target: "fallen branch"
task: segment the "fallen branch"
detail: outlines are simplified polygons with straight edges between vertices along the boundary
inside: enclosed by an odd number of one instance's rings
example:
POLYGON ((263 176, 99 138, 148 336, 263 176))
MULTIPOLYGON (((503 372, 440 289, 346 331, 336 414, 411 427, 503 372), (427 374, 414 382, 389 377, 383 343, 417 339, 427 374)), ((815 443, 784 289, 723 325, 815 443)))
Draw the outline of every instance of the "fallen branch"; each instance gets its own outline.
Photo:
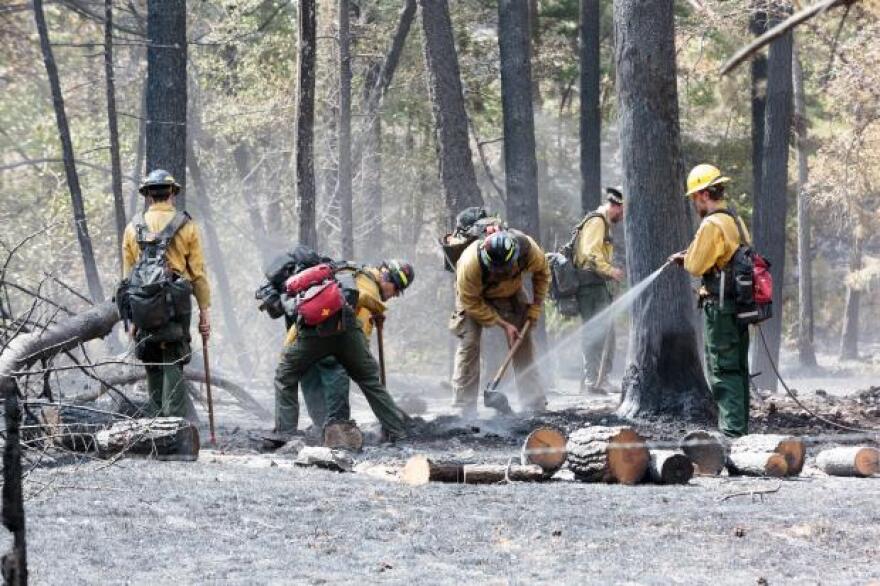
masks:
POLYGON ((755 490, 745 491, 729 494, 719 498, 718 501, 723 502, 736 497, 745 496, 752 496, 753 498, 756 496, 763 498, 763 495, 777 493, 783 484, 781 482, 771 489, 755 490))

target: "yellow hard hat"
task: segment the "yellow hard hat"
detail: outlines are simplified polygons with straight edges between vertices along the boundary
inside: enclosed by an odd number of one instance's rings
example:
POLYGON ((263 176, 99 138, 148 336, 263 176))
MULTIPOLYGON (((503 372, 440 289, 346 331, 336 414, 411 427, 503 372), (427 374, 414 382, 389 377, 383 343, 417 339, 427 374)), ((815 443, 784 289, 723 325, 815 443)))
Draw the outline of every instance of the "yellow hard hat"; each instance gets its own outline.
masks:
POLYGON ((687 192, 684 196, 688 197, 700 191, 712 186, 730 182, 730 177, 723 176, 718 168, 709 164, 701 164, 694 167, 690 172, 687 179, 687 192))

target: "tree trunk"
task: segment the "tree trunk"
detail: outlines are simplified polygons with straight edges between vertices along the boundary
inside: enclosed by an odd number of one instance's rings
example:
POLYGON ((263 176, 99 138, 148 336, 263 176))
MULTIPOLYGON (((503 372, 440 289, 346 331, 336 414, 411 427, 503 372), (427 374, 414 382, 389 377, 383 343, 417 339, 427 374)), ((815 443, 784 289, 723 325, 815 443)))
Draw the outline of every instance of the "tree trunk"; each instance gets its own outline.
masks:
POLYGON ((67 184, 70 193, 75 227, 83 261, 86 279, 91 299, 95 303, 103 302, 104 296, 90 235, 88 229, 82 193, 75 164, 75 157, 60 84, 59 75, 52 51, 43 6, 42 0, 35 0, 33 4, 34 13, 44 62, 50 85, 59 136, 61 143, 67 184))
POLYGON ((694 474, 694 466, 691 460, 684 454, 670 450, 650 450, 650 460, 647 477, 655 484, 687 484, 694 474))
MULTIPOLYGON (((763 162, 763 149, 767 84, 767 56, 761 52, 752 57, 750 73, 751 81, 750 87, 751 93, 751 133, 752 155, 752 201, 756 203, 761 197, 761 178, 763 162)), ((751 34, 756 37, 762 35, 767 29, 767 12, 761 8, 766 5, 766 0, 759 0, 752 3, 749 27, 751 34)))
POLYGON ((458 61, 447 0, 418 0, 421 10, 423 30, 423 48, 428 76, 428 88, 432 103, 440 177, 446 203, 447 219, 447 228, 451 229, 457 214, 466 207, 483 205, 483 200, 476 179, 468 137, 468 127, 458 61))
POLYGON ((196 461, 200 450, 199 429, 183 418, 175 417, 159 417, 154 418, 126 420, 114 423, 110 428, 99 431, 94 435, 99 455, 104 458, 114 457, 120 454, 151 457, 161 460, 175 460, 196 461))
POLYGON ((500 0, 498 4, 499 20, 498 29, 504 127, 504 145, 507 219, 510 224, 540 240, 540 231, 536 155, 532 98, 530 33, 528 5, 521 0, 500 0))
POLYGON ((141 198, 139 191, 139 179, 145 175, 144 171, 146 138, 146 119, 147 113, 146 106, 147 84, 145 79, 141 85, 137 141, 135 151, 134 159, 132 163, 132 177, 134 177, 136 182, 129 196, 129 204, 128 209, 129 217, 133 216, 136 212, 139 206, 141 198))
POLYGON ((249 148, 245 142, 238 142, 233 151, 233 157, 241 183, 242 200, 245 205, 255 241, 260 254, 261 261, 266 264, 273 258, 274 252, 267 236, 266 230, 257 200, 252 192, 252 187, 249 148))
POLYGON ((351 143, 351 88, 352 76, 351 61, 350 4, 349 0, 338 0, 339 69, 339 102, 337 135, 338 139, 338 171, 335 197, 340 209, 341 252, 344 259, 354 259, 352 184, 351 143))
MULTIPOLYGON (((752 235, 756 249, 772 262, 774 310, 773 318, 761 325, 773 363, 778 364, 779 351, 781 343, 785 265, 789 141, 792 117, 792 36, 790 31, 773 42, 769 48, 767 98, 760 198, 754 201, 752 235)), ((754 381, 759 388, 773 390, 777 389, 777 381, 763 344, 754 344, 752 350, 751 371, 762 373, 754 381)), ((774 26, 786 15, 776 12, 768 18, 768 27, 774 26)))
POLYGON ((727 464, 730 475, 782 477, 787 475, 788 469, 785 457, 783 455, 773 452, 766 452, 762 453, 752 452, 738 452, 729 454, 727 464))
POLYGON ((689 457, 696 467, 696 472, 703 475, 717 475, 721 473, 725 466, 729 446, 726 438, 718 432, 713 432, 698 430, 685 434, 680 443, 680 448, 685 455, 689 457))
POLYGON ((383 231, 382 155, 382 143, 381 120, 378 109, 379 102, 370 100, 370 88, 376 85, 380 71, 380 64, 374 63, 369 66, 366 74, 364 90, 364 104, 367 109, 364 113, 370 123, 365 132, 364 147, 360 158, 361 166, 361 179, 364 207, 364 219, 366 226, 363 249, 371 259, 382 259, 384 242, 383 231))
POLYGON ((624 484, 635 484, 642 480, 649 464, 650 458, 649 451, 642 437, 632 429, 627 427, 610 427, 594 426, 577 430, 570 435, 566 446, 568 465, 577 479, 589 482, 618 482, 624 484))
POLYGON ((795 144, 798 166, 797 213, 798 232, 797 241, 798 273, 798 305, 799 309, 798 330, 798 349, 800 366, 813 367, 817 365, 813 340, 813 319, 814 315, 812 285, 811 214, 807 186, 809 181, 807 129, 803 71, 797 46, 793 45, 793 76, 795 119, 795 144))
POLYGON ((579 45, 580 75, 580 125, 579 130, 580 142, 581 203, 582 213, 586 214, 599 206, 601 201, 601 125, 600 100, 600 0, 580 0, 579 45))
POLYGON ((315 0, 300 0, 299 4, 298 23, 299 29, 297 71, 298 84, 296 102, 296 211, 299 222, 298 231, 299 242, 313 248, 317 248, 316 207, 316 196, 314 158, 315 71, 316 51, 316 11, 315 0))
POLYGON ((237 362, 242 375, 249 381, 254 375, 253 366, 248 353, 249 346, 246 341, 236 315, 231 286, 219 241, 211 203, 208 195, 210 191, 202 175, 200 164, 192 144, 193 140, 191 134, 187 139, 187 163, 192 176, 198 207, 201 211, 203 218, 202 226, 207 236, 206 241, 208 254, 211 262, 211 267, 216 279, 218 293, 220 298, 225 327, 234 350, 237 362))
MULTIPOLYGON (((636 285, 664 264, 669 254, 687 247, 690 230, 683 191, 684 186, 680 147, 672 0, 621 0, 614 3, 615 52, 624 191, 628 196, 626 220, 626 257, 629 283, 636 285)), ((661 414, 703 420, 710 416, 710 401, 697 347, 692 295, 688 275, 673 267, 658 276, 649 293, 637 298, 633 306, 629 356, 630 362, 623 380, 623 398, 617 413, 627 417, 661 414)))
POLYGON ((147 0, 148 17, 147 28, 148 45, 147 56, 147 83, 146 170, 164 169, 173 175, 182 188, 177 198, 178 209, 185 209, 186 182, 187 54, 186 0, 147 0))
POLYGON ((787 474, 793 476, 798 475, 803 469, 806 453, 806 448, 802 439, 796 437, 774 434, 752 434, 737 438, 731 442, 730 453, 753 452, 761 453, 772 452, 780 454, 785 458, 787 466, 787 474))
MULTIPOLYGON (((839 356, 841 360, 852 359, 858 359, 859 316, 860 294, 859 290, 847 285, 843 324, 841 335, 839 356)), ((862 266, 863 240, 860 229, 858 228, 854 231, 849 270, 853 272, 860 270, 862 266)))
POLYGON ((119 139, 117 121, 112 36, 112 0, 105 0, 104 49, 108 126, 110 145, 111 169, 111 179, 114 205, 117 240, 117 249, 120 271, 122 270, 122 251, 123 235, 126 225, 125 206, 122 193, 122 184, 119 139))
POLYGON ((828 475, 837 476, 848 476, 867 477, 880 474, 880 450, 872 447, 840 447, 824 450, 819 453, 816 459, 816 466, 828 475))

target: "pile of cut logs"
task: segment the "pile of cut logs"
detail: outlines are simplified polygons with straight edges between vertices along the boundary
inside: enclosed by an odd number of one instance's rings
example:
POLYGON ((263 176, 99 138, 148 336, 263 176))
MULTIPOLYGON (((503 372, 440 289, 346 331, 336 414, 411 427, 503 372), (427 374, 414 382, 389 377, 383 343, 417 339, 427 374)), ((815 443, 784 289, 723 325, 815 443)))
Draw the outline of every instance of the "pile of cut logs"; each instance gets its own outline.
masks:
MULTIPOLYGON (((410 485, 421 485, 430 482, 444 482, 480 484, 508 481, 540 481, 549 479, 566 464, 576 480, 587 482, 617 483, 630 485, 642 482, 661 484, 686 484, 694 474, 718 476, 726 468, 730 475, 773 477, 797 476, 803 470, 807 449, 802 439, 788 435, 756 434, 730 440, 715 432, 701 431, 691 432, 682 438, 677 449, 652 449, 647 441, 632 428, 593 426, 577 430, 566 437, 562 431, 548 427, 538 428, 527 437, 518 463, 492 465, 434 461, 424 456, 413 456, 406 464, 400 478, 410 485)), ((816 466, 828 475, 866 477, 880 474, 880 450, 872 447, 842 447, 823 450, 817 455, 816 466)))

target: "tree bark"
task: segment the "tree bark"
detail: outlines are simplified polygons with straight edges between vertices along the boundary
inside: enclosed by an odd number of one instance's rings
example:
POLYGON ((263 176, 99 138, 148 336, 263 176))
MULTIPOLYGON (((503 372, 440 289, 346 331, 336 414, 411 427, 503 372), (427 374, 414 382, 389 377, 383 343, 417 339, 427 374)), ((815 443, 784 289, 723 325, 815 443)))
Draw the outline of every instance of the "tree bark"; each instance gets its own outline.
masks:
POLYGON ((425 58, 429 93, 431 97, 440 176, 446 204, 447 218, 447 230, 452 228, 457 214, 466 207, 483 205, 483 200, 476 179, 468 137, 468 128, 458 61, 447 0, 419 0, 423 30, 423 50, 425 58))
POLYGON ((618 482, 624 484, 634 484, 640 482, 644 476, 650 461, 649 451, 642 437, 632 429, 627 427, 610 427, 594 426, 577 430, 570 435, 566 446, 568 465, 577 479, 589 482, 618 482))
POLYGON ((380 66, 374 62, 367 70, 364 89, 365 115, 370 123, 365 132, 364 147, 361 158, 361 182, 363 193, 365 230, 364 249, 371 259, 382 259, 384 242, 383 231, 382 155, 382 141, 381 120, 378 109, 379 102, 370 100, 370 88, 375 86, 380 72, 380 66))
POLYGON ((727 464, 730 475, 758 476, 783 477, 787 475, 788 469, 785 457, 783 455, 773 452, 766 452, 762 453, 752 452, 738 452, 729 454, 727 464))
POLYGON ((694 466, 691 460, 687 456, 682 453, 669 450, 650 450, 650 460, 647 477, 656 484, 688 484, 694 473, 694 466))
POLYGON ((787 475, 795 476, 801 472, 805 463, 806 448, 802 439, 796 437, 774 434, 750 434, 736 439, 731 442, 730 453, 753 452, 761 453, 772 452, 780 454, 785 458, 787 466, 787 475))
MULTIPOLYGON (((772 360, 777 365, 781 340, 783 309, 783 289, 785 269, 786 228, 789 145, 792 117, 792 36, 790 31, 772 43, 769 50, 767 96, 762 168, 761 195, 754 203, 752 226, 753 241, 757 250, 772 262, 771 271, 773 279, 774 316, 761 325, 772 360)), ((760 388, 773 390, 777 389, 777 381, 763 344, 754 344, 752 350, 751 370, 762 374, 755 378, 755 384, 760 388)), ((768 26, 773 27, 786 15, 779 11, 769 15, 768 26)))
POLYGON ((42 0, 35 0, 33 6, 36 24, 39 36, 43 59, 50 85, 59 136, 61 142, 67 183, 70 193, 75 227, 84 267, 85 275, 92 301, 98 303, 105 300, 90 235, 88 229, 82 193, 76 168, 73 147, 62 94, 58 71, 55 63, 44 13, 42 0))
POLYGON ((296 103, 296 209, 298 220, 298 237, 301 244, 317 249, 315 168, 314 163, 315 68, 316 56, 316 11, 315 0, 300 0, 298 18, 299 35, 298 42, 297 75, 298 83, 296 103))
POLYGON ((798 349, 800 366, 813 367, 817 365, 813 340, 813 319, 814 315, 812 287, 811 215, 809 196, 807 190, 809 175, 807 125, 803 71, 797 45, 793 45, 793 76, 795 119, 795 144, 798 166, 797 213, 798 232, 797 241, 798 273, 798 305, 799 309, 798 330, 798 349))
POLYGON ((119 140, 117 121, 112 35, 112 0, 105 0, 104 47, 104 54, 108 124, 111 164, 111 180, 114 205, 117 241, 117 249, 120 271, 122 270, 122 251, 123 235, 126 225, 125 206, 122 193, 122 183, 119 140))
POLYGON ((511 224, 540 240, 540 231, 536 153, 532 99, 530 31, 528 5, 521 0, 500 0, 498 4, 499 20, 498 31, 500 58, 504 136, 505 178, 507 197, 506 203, 507 219, 511 224))
POLYGON ((164 169, 173 175, 182 188, 177 200, 178 209, 186 209, 186 161, 187 75, 186 0, 147 0, 148 17, 147 28, 148 45, 147 56, 147 77, 146 168, 148 172, 157 169, 164 169))
POLYGON ((199 429, 183 418, 175 417, 152 418, 128 420, 117 422, 108 428, 97 432, 95 438, 99 455, 104 458, 114 457, 120 454, 151 457, 161 460, 175 460, 196 461, 200 450, 199 429))
POLYGON ((840 447, 824 450, 819 453, 816 459, 816 466, 828 475, 837 476, 848 476, 867 477, 880 474, 880 450, 872 447, 840 447))
POLYGON ((147 84, 146 80, 143 80, 140 94, 140 105, 137 140, 131 175, 134 179, 135 183, 129 196, 129 203, 128 210, 129 216, 133 216, 136 212, 141 198, 139 191, 139 183, 141 178, 145 175, 144 171, 146 142, 146 119, 147 113, 146 106, 147 84))
POLYGON ((547 478, 542 467, 535 465, 525 465, 466 464, 443 462, 435 462, 424 456, 413 456, 407 462, 401 474, 402 481, 412 486, 419 486, 432 482, 441 482, 467 484, 491 484, 509 481, 539 481, 547 478))
POLYGON ((338 0, 339 70, 339 101, 337 134, 338 138, 338 168, 335 198, 340 208, 341 250, 344 259, 354 259, 353 220, 351 147, 351 86, 352 76, 351 61, 350 4, 349 0, 338 0))
MULTIPOLYGON (((858 348, 860 291, 847 284, 843 324, 841 334, 839 357, 843 360, 850 359, 858 359, 859 355, 858 348)), ((862 269, 863 240, 860 228, 855 228, 853 236, 852 247, 849 267, 851 273, 862 269)))
MULTIPOLYGON (((672 0, 621 0, 614 3, 615 53, 624 192, 628 194, 626 221, 626 255, 629 283, 639 283, 664 264, 669 254, 687 247, 690 230, 686 205, 681 157, 672 0)), ((629 356, 630 360, 623 382, 623 398, 617 413, 627 417, 662 414, 704 421, 711 415, 709 395, 699 357, 690 282, 684 271, 672 268, 662 273, 651 286, 650 292, 637 298, 633 306, 629 356)))
MULTIPOLYGON (((752 59, 750 68, 751 114, 752 173, 752 201, 756 203, 761 197, 761 178, 763 162, 763 148, 767 84, 767 58, 764 53, 760 53, 752 59)), ((753 36, 758 37, 767 31, 767 13, 763 8, 766 4, 766 0, 758 0, 752 3, 749 25, 749 30, 753 36)))
POLYGON ((248 216, 261 260, 266 265, 273 257, 273 250, 269 240, 257 200, 252 192, 251 183, 251 174, 249 148, 245 142, 238 142, 233 151, 233 157, 241 183, 242 200, 246 207, 248 216))
POLYGON ((582 213, 586 214, 599 206, 601 201, 601 124, 600 101, 600 0, 580 0, 579 45, 580 75, 580 116, 579 121, 580 149, 581 197, 582 213))

